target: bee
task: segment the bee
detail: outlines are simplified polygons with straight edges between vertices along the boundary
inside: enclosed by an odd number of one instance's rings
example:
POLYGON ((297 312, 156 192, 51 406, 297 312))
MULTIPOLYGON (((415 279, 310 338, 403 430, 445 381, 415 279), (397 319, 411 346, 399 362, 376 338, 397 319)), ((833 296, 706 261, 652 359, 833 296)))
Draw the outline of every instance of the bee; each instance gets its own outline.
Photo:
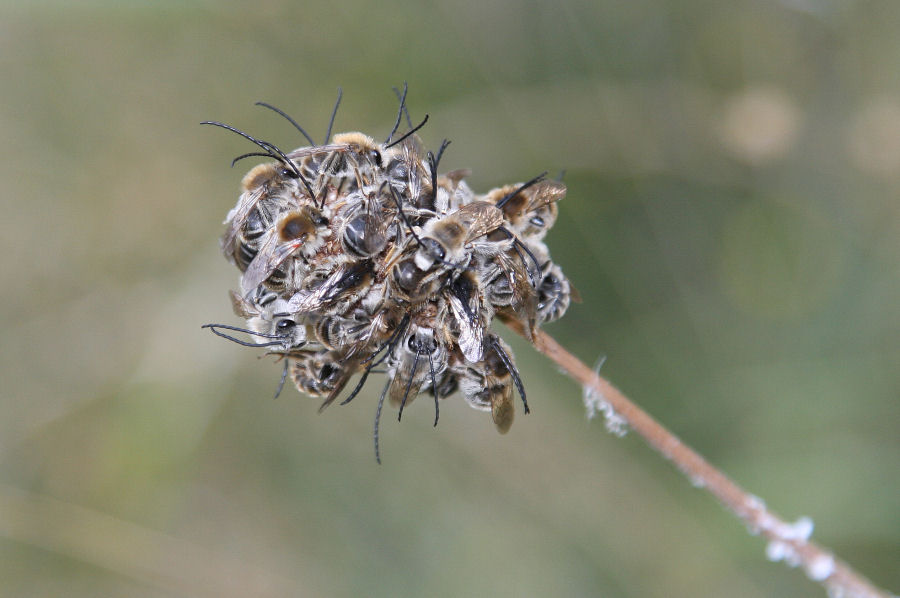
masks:
POLYGON ((288 361, 288 370, 292 380, 299 391, 315 398, 326 398, 323 407, 329 403, 338 395, 355 372, 355 367, 346 360, 346 356, 342 351, 323 348, 316 349, 293 351, 286 354, 288 361))
POLYGON ((472 254, 467 249, 475 240, 500 227, 503 223, 502 212, 494 206, 485 202, 473 202, 443 217, 429 220, 417 235, 407 221, 418 249, 395 263, 392 270, 392 279, 395 290, 402 296, 413 302, 419 301, 433 294, 444 285, 443 275, 452 270, 466 270, 472 254))
MULTIPOLYGON (((319 249, 331 233, 329 220, 314 206, 306 205, 301 208, 285 211, 279 214, 273 226, 265 233, 254 258, 247 267, 242 277, 241 284, 246 293, 251 291, 264 282, 289 258, 298 251, 304 256, 311 256, 319 249)), ((280 284, 272 284, 277 287, 284 286, 280 284)))
POLYGON ((356 352, 357 348, 378 341, 387 331, 388 312, 379 307, 373 310, 364 305, 360 305, 347 314, 310 315, 306 319, 311 323, 316 339, 323 345, 332 349, 346 349, 352 352, 356 352))
POLYGON ((429 271, 418 268, 415 262, 414 252, 406 252, 405 256, 394 263, 391 267, 391 294, 394 300, 408 304, 416 304, 434 295, 440 288, 443 282, 429 271))
POLYGON ((232 293, 233 306, 241 306, 242 312, 247 319, 248 328, 258 336, 265 338, 279 338, 281 351, 290 351, 302 348, 307 344, 308 332, 306 323, 295 315, 287 311, 288 306, 287 301, 277 296, 271 301, 272 294, 262 290, 258 294, 259 300, 264 302, 260 305, 254 305, 243 300, 236 294, 232 293))
POLYGON ((568 308, 572 300, 581 301, 578 293, 563 273, 561 268, 548 260, 542 265, 543 276, 537 291, 537 302, 536 309, 538 318, 541 323, 554 321, 562 317, 568 308))
POLYGON ((454 264, 464 267, 468 261, 467 247, 480 238, 502 227, 504 221, 502 212, 493 205, 486 202, 476 201, 465 205, 448 215, 427 222, 419 236, 419 249, 415 256, 415 263, 422 271, 431 268, 436 262, 454 264))
POLYGON ((242 180, 242 193, 237 204, 228 214, 225 221, 227 228, 221 240, 221 246, 227 258, 243 272, 256 255, 261 237, 272 224, 279 213, 293 203, 294 180, 285 174, 286 170, 279 165, 269 163, 255 166, 242 180))
POLYGON ((566 196, 566 187, 562 182, 553 180, 543 180, 544 174, 520 185, 508 185, 491 191, 485 196, 485 200, 493 203, 502 210, 511 231, 521 238, 531 241, 540 241, 555 222, 558 212, 557 202, 566 196))
POLYGON ((358 193, 349 195, 346 202, 347 206, 341 214, 341 218, 344 223, 341 230, 341 241, 343 249, 350 255, 360 258, 368 258, 380 253, 384 250, 390 239, 390 226, 395 220, 395 213, 392 206, 387 202, 383 192, 384 188, 389 183, 385 182, 379 189, 368 194, 358 193))
POLYGON ((499 433, 505 434, 512 425, 515 413, 513 394, 513 385, 517 387, 523 401, 525 413, 530 413, 519 374, 511 357, 511 351, 506 343, 494 334, 490 334, 487 343, 489 348, 483 360, 477 363, 456 363, 452 366, 458 377, 459 388, 469 405, 476 409, 491 412, 493 421, 499 433))
POLYGON ((344 313, 353 306, 363 302, 378 304, 381 287, 374 287, 370 284, 374 274, 372 262, 368 260, 348 262, 333 268, 331 272, 324 270, 313 272, 306 280, 306 287, 295 293, 288 301, 288 305, 290 313, 313 314, 327 314, 344 313))
POLYGON ((307 344, 308 330, 306 325, 299 319, 285 313, 274 314, 271 319, 259 317, 248 319, 248 327, 260 335, 268 335, 282 339, 280 345, 283 351, 292 351, 302 348, 307 344))
POLYGON ((517 319, 522 325, 524 330, 532 335, 538 323, 537 306, 537 292, 532 282, 533 276, 525 266, 524 260, 513 251, 509 251, 498 254, 491 259, 483 262, 479 269, 479 279, 483 281, 483 290, 486 302, 490 304, 494 313, 505 319, 517 319))
POLYGON ((490 310, 490 306, 485 300, 479 279, 474 271, 465 271, 447 285, 443 292, 449 306, 454 321, 458 346, 466 360, 473 363, 482 361, 484 353, 484 341, 485 333, 493 314, 490 310))
MULTIPOLYGON (((434 199, 435 187, 433 182, 436 175, 433 164, 431 170, 426 170, 426 162, 422 143, 418 136, 413 134, 409 136, 396 146, 390 160, 386 162, 383 171, 385 180, 390 183, 403 202, 416 209, 418 213, 413 219, 415 221, 423 211, 433 215, 434 211, 434 199)), ((441 151, 447 146, 445 141, 441 151)))
MULTIPOLYGON (((309 202, 321 205, 329 188, 338 195, 359 186, 360 172, 371 173, 381 162, 381 149, 371 138, 360 133, 335 134, 334 144, 301 148, 287 154, 281 162, 260 164, 249 171, 242 181, 242 193, 236 206, 228 214, 225 221, 227 228, 221 242, 226 256, 244 269, 250 260, 236 257, 241 248, 239 237, 242 233, 252 241, 257 236, 253 234, 271 225, 272 217, 282 210, 309 202)), ((252 153, 240 157, 261 154, 252 153)), ((230 130, 238 131, 226 126, 230 130)))
POLYGON ((217 335, 244 346, 257 347, 276 347, 271 352, 280 353, 288 352, 303 348, 307 343, 308 331, 306 323, 286 311, 287 302, 263 287, 259 287, 250 299, 245 298, 232 291, 230 294, 235 314, 246 319, 249 327, 245 328, 222 324, 206 324, 202 328, 209 328, 217 335), (239 332, 262 339, 269 339, 262 342, 246 342, 221 331, 221 329, 239 332))
MULTIPOLYGON (((297 149, 287 155, 288 160, 300 162, 299 172, 309 179, 314 181, 315 192, 311 191, 314 197, 318 197, 324 189, 330 186, 336 189, 338 194, 351 193, 361 188, 361 182, 378 178, 388 171, 385 167, 388 163, 396 166, 395 157, 408 155, 411 149, 415 156, 416 143, 415 139, 406 146, 396 147, 413 137, 415 132, 427 123, 427 115, 422 122, 397 140, 378 143, 372 138, 360 132, 339 133, 334 136, 331 144, 297 149)), ((390 136, 397 131, 395 127, 390 136)))
POLYGON ((338 194, 350 193, 359 189, 361 181, 371 179, 374 173, 382 164, 383 147, 368 136, 358 132, 349 132, 334 135, 332 144, 300 148, 287 154, 288 158, 298 163, 301 172, 314 182, 312 186, 318 198, 329 185, 336 189, 338 194))
POLYGON ((412 401, 422 390, 437 389, 437 380, 442 377, 447 367, 447 351, 440 335, 436 333, 435 329, 411 323, 404 336, 396 346, 388 359, 388 374, 391 380, 388 390, 391 403, 400 408, 399 418, 405 405, 412 401))

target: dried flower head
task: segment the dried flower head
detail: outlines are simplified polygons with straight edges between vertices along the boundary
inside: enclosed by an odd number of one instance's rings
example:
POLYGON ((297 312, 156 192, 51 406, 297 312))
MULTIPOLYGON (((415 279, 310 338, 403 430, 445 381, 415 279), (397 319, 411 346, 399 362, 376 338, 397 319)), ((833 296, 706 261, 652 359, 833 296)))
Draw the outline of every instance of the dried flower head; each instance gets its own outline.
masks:
MULTIPOLYGON (((406 109, 404 87, 395 126, 384 143, 358 132, 337 134, 320 146, 287 114, 267 104, 260 104, 281 114, 303 134, 311 145, 289 152, 222 123, 208 122, 241 135, 262 150, 236 157, 235 161, 257 155, 275 160, 255 167, 243 178, 241 195, 226 219, 222 247, 225 256, 241 271, 240 293, 231 292, 235 313, 247 320, 247 328, 208 324, 214 333, 246 346, 263 347, 284 360, 283 384, 288 374, 301 392, 323 399, 323 408, 337 399, 355 374, 362 375, 341 404, 351 402, 377 367, 385 369, 388 377, 376 410, 375 443, 378 454, 378 421, 385 398, 401 412, 422 392, 433 396, 436 426, 441 400, 458 390, 473 408, 490 412, 499 432, 507 432, 514 418, 513 386, 529 412, 525 391, 510 348, 489 329, 494 318, 515 323, 532 336, 541 323, 562 317, 569 304, 573 290, 542 240, 558 215, 556 203, 565 196, 565 185, 542 176, 477 195, 465 184, 465 170, 438 175, 440 159, 449 142, 445 141, 436 154, 425 151, 416 132, 428 119, 413 128, 406 109), (222 331, 240 331, 257 340, 249 343, 222 331), (409 131, 394 140, 405 113, 409 131)), ((328 129, 330 134, 340 95, 328 129)))

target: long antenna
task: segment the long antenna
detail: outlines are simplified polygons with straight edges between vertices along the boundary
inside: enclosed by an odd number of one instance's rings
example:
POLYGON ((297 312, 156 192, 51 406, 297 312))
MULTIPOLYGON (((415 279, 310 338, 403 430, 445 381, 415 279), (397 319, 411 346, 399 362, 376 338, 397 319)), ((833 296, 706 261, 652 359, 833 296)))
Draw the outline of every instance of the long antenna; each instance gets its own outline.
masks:
POLYGON ((337 98, 330 118, 327 130, 325 139, 323 145, 328 143, 332 133, 333 127, 338 109, 342 98, 342 90, 339 86, 337 98))
POLYGON ((284 112, 276 107, 267 103, 259 101, 255 103, 255 105, 262 106, 276 112, 290 122, 309 142, 311 146, 315 146, 316 144, 309 135, 294 119, 284 112))

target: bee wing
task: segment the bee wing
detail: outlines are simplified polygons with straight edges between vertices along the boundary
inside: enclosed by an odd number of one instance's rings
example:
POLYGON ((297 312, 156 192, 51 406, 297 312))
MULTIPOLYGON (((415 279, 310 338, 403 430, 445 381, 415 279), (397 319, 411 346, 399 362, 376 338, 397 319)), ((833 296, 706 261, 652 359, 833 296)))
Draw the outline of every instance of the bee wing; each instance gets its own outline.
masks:
POLYGON ((364 232, 365 246, 372 254, 377 253, 383 248, 387 240, 387 235, 388 229, 393 221, 385 215, 383 208, 373 198, 366 202, 366 216, 364 232))
POLYGON ((427 358, 423 359, 426 363, 422 364, 423 358, 420 358, 416 363, 416 367, 415 372, 411 372, 404 373, 405 368, 399 367, 394 374, 391 381, 389 389, 389 399, 392 406, 397 407, 404 403, 404 396, 406 397, 405 406, 410 405, 419 393, 425 380, 423 372, 428 372, 428 367, 427 358))
POLYGON ((482 316, 480 291, 472 280, 464 274, 450 285, 447 294, 451 310, 460 330, 458 344, 466 360, 472 363, 481 362, 484 352, 484 343, 485 323, 482 316))
POLYGON ((504 218, 503 212, 493 204, 482 201, 475 201, 459 208, 452 216, 467 229, 464 244, 468 244, 469 242, 493 231, 503 225, 504 218))
POLYGON ((338 299, 344 292, 354 289, 367 280, 371 270, 371 265, 367 262, 360 262, 349 266, 336 269, 328 278, 312 291, 301 291, 295 294, 288 302, 288 311, 292 313, 312 313, 320 311, 338 299))
POLYGON ((500 253, 494 258, 507 280, 512 293, 509 308, 497 314, 504 320, 512 319, 517 320, 532 339, 537 322, 537 293, 532 285, 525 265, 522 260, 507 253, 500 253))
POLYGON ((410 160, 414 159, 420 164, 426 153, 422 139, 415 133, 406 137, 401 144, 406 152, 410 154, 410 160))
POLYGON ((263 185, 252 190, 245 191, 240 197, 237 204, 228 214, 224 223, 228 226, 222 238, 221 244, 227 255, 233 246, 238 233, 240 229, 247 220, 251 211, 257 204, 263 196, 266 190, 263 185))
POLYGON ((558 201, 565 197, 567 189, 565 184, 559 181, 551 180, 543 180, 524 191, 530 195, 526 210, 530 212, 545 206, 558 201))
POLYGON ((302 159, 302 158, 319 154, 341 151, 346 152, 352 150, 351 145, 342 143, 340 144, 330 144, 300 148, 292 151, 287 154, 287 157, 292 160, 302 159))
POLYGON ((500 434, 505 434, 512 425, 515 413, 513 394, 512 380, 508 377, 504 378, 498 378, 491 376, 486 376, 486 382, 487 386, 490 390, 490 395, 492 419, 496 428, 500 434))
POLYGON ((229 294, 231 300, 233 311, 237 316, 247 319, 258 316, 260 315, 260 311, 250 302, 234 291, 230 289, 229 294))
POLYGON ((471 169, 458 169, 446 173, 443 177, 447 179, 454 190, 459 183, 461 181, 466 177, 471 175, 471 169))
POLYGON ((535 289, 532 285, 527 266, 519 256, 514 256, 507 253, 497 255, 498 262, 508 280, 513 293, 512 305, 516 311, 524 313, 528 318, 533 320, 535 314, 537 297, 535 289))
POLYGON ((417 135, 413 134, 405 139, 402 144, 401 152, 402 160, 405 164, 405 181, 403 181, 406 193, 408 197, 415 201, 422 192, 422 185, 425 175, 423 164, 424 149, 421 140, 417 135))
POLYGON ((264 282, 272 273, 279 266, 303 244, 306 238, 296 239, 283 243, 278 243, 278 233, 274 230, 270 230, 261 244, 257 254, 248 266, 241 279, 241 287, 245 294, 250 292, 264 282))
POLYGON ((344 270, 339 268, 317 287, 313 290, 309 291, 301 291, 295 294, 288 302, 288 311, 292 313, 310 313, 318 311, 328 303, 329 298, 338 282, 344 274, 344 270))
POLYGON ((571 300, 576 303, 582 303, 582 297, 576 287, 572 283, 570 279, 569 282, 571 300))

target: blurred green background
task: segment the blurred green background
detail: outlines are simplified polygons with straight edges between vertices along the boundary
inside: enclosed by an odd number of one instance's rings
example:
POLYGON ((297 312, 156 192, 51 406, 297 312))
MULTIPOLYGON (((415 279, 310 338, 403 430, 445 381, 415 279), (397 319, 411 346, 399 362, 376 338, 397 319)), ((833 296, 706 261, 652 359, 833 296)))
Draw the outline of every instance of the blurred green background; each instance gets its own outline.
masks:
POLYGON ((197 123, 219 119, 286 147, 303 145, 295 130, 253 101, 271 101, 322 137, 338 86, 345 92, 335 128, 387 136, 397 107, 391 87, 409 81, 412 117, 432 116, 421 136, 431 148, 451 138, 443 169, 469 167, 476 191, 565 169, 569 193, 548 244, 585 300, 547 330, 589 363, 605 354, 604 373, 642 406, 787 519, 811 515, 817 538, 883 587, 900 589, 900 120, 900 4, 892 0, 450 2, 199 2, 5 2, 0 5, 0 202, 0 317, 0 596, 250 596, 823 596, 800 572, 764 560, 764 545, 633 436, 618 440, 584 415, 580 389, 521 341, 511 338, 533 410, 504 437, 458 397, 445 401, 436 430, 430 403, 420 398, 403 419, 383 418, 382 466, 374 464, 371 433, 378 381, 350 405, 316 413, 318 403, 289 389, 273 402, 280 366, 198 328, 205 322, 236 323, 225 291, 237 285, 237 272, 219 255, 218 238, 248 162, 229 170, 230 158, 254 148, 236 136, 197 123))

